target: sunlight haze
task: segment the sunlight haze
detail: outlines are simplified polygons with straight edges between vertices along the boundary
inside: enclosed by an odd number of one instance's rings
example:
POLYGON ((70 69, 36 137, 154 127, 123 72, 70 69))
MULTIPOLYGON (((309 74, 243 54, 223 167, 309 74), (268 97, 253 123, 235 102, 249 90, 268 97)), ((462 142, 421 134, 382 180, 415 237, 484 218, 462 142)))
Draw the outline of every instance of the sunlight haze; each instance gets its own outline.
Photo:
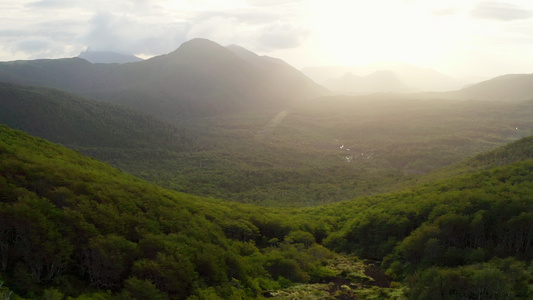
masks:
POLYGON ((527 58, 533 49, 533 4, 529 1, 482 1, 470 0, 456 1, 393 0, 359 1, 337 0, 332 1, 304 0, 282 1, 241 0, 223 1, 166 1, 162 0, 78 1, 54 0, 10 1, 2 0, 0 4, 0 61, 27 59, 72 57, 89 48, 96 51, 112 51, 146 58, 171 52, 188 40, 199 37, 210 39, 222 45, 237 44, 257 53, 280 58, 298 68, 313 66, 357 66, 386 61, 395 61, 432 69, 457 77, 476 76, 491 77, 511 73, 531 73, 533 62, 527 58))

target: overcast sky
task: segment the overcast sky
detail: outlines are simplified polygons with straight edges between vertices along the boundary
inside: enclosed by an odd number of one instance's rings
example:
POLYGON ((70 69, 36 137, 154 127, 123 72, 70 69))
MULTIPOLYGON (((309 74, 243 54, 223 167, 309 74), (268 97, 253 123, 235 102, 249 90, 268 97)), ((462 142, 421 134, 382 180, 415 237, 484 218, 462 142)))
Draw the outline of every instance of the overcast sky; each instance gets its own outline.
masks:
POLYGON ((434 69, 455 76, 485 75, 494 76, 510 73, 533 73, 533 0, 510 1, 444 0, 235 0, 174 1, 152 0, 0 0, 0 61, 27 59, 72 57, 89 48, 96 51, 111 51, 134 54, 145 58, 174 51, 184 41, 197 37, 208 38, 222 45, 237 44, 262 55, 278 57, 298 68, 321 65, 345 65, 354 66, 383 61, 398 61, 434 69))

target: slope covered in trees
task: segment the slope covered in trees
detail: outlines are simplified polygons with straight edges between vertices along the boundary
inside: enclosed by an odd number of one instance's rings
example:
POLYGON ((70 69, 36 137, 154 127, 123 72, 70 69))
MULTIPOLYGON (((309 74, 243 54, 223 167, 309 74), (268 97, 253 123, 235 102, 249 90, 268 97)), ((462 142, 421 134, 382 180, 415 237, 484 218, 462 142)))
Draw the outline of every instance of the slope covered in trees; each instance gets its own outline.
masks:
POLYGON ((313 211, 316 216, 325 216, 319 221, 335 228, 323 242, 328 248, 382 261, 382 266, 393 280, 403 281, 409 288, 407 294, 410 299, 446 299, 450 298, 467 299, 525 299, 530 296, 532 283, 531 262, 533 255, 533 163, 531 150, 533 139, 529 137, 520 140, 504 148, 477 157, 472 160, 485 161, 485 171, 457 176, 398 192, 330 205, 313 211), (501 159, 516 162, 497 168, 489 168, 494 162, 483 158, 497 156, 501 159))
POLYGON ((163 122, 144 114, 113 105, 84 99, 57 90, 8 84, 0 84, 0 122, 35 135, 70 147, 140 177, 183 192, 258 204, 293 206, 317 205, 390 190, 412 184, 414 180, 425 180, 419 176, 533 133, 533 102, 511 104, 501 103, 412 100, 391 96, 357 97, 327 97, 294 105, 292 109, 276 113, 270 112, 241 113, 200 119, 180 127, 163 122))
POLYGON ((74 148, 117 148, 121 149, 134 148, 154 148, 165 147, 180 150, 190 147, 192 140, 191 134, 184 129, 169 125, 151 116, 126 108, 86 99, 54 89, 19 85, 7 83, 0 83, 0 122, 42 138, 74 148))
POLYGON ((73 297, 85 293, 95 293, 93 297, 112 297, 105 290, 125 298, 184 299, 192 295, 203 297, 257 297, 262 290, 278 287, 284 282, 317 280, 331 273, 320 274, 323 262, 333 253, 315 243, 310 233, 302 234, 281 223, 280 218, 269 218, 272 212, 255 210, 252 216, 247 215, 247 207, 230 205, 169 191, 130 176, 93 159, 81 156, 73 151, 1 126, 0 131, 0 236, 1 274, 5 284, 20 295, 32 298, 55 291, 73 297), (275 244, 271 239, 288 240, 285 236, 293 238, 283 249, 276 247, 266 248, 275 244), (305 248, 298 250, 295 244, 305 240, 305 248), (258 246, 267 249, 260 252, 258 246))
MULTIPOLYGON (((365 259, 382 260, 384 269, 395 287, 406 287, 394 291, 412 299, 443 298, 526 299, 531 296, 531 270, 527 270, 532 258, 533 226, 533 162, 530 155, 531 138, 522 139, 509 146, 510 152, 499 150, 498 158, 519 157, 514 163, 485 171, 459 176, 394 193, 362 198, 316 208, 300 209, 263 208, 196 197, 163 189, 62 147, 1 126, 0 131, 0 220, 1 224, 0 271, 4 286, 22 296, 33 298, 45 295, 84 297, 127 299, 184 299, 191 296, 203 299, 253 298, 296 282, 324 282, 335 278, 355 282, 370 273, 337 272, 331 263, 337 255, 330 250, 351 253, 365 259)), ((388 297, 391 289, 372 289, 377 297, 388 297)), ((335 292, 363 297, 369 290, 335 292)))

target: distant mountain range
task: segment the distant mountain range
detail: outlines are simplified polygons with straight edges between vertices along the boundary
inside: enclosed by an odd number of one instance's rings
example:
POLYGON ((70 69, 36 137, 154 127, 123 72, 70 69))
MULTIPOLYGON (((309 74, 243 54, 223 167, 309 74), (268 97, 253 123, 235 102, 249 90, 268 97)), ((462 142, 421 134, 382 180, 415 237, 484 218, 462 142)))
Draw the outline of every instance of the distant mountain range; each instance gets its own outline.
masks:
POLYGON ((92 63, 119 63, 119 64, 143 61, 143 59, 133 55, 129 54, 123 54, 114 52, 104 51, 97 51, 87 50, 80 53, 77 57, 82 58, 92 63))
POLYGON ((389 64, 381 64, 362 67, 320 67, 304 68, 302 72, 334 92, 350 95, 364 95, 376 93, 391 93, 406 94, 405 97, 423 99, 440 99, 463 100, 516 102, 529 100, 533 99, 533 74, 508 74, 477 83, 465 85, 459 81, 430 69, 426 69, 404 64, 389 64), (354 74, 362 74, 376 67, 385 67, 380 71, 376 71, 364 76, 359 76, 354 74))
POLYGON ((297 102, 335 93, 354 95, 378 93, 390 93, 413 94, 405 97, 430 99, 435 98, 461 100, 518 101, 533 99, 533 75, 506 75, 460 89, 465 83, 433 70, 397 63, 376 64, 358 68, 338 67, 321 67, 309 68, 299 71, 280 59, 258 55, 237 45, 225 47, 206 39, 194 39, 184 43, 171 53, 136 62, 122 63, 136 58, 113 53, 85 51, 77 58, 50 59, 4 62, 0 63, 0 81, 36 86, 52 87, 88 98, 121 105, 146 113, 179 125, 188 123, 191 119, 250 111, 268 111, 277 112, 288 109, 297 102))
POLYGON ((409 93, 416 92, 417 89, 409 86, 402 82, 394 72, 381 70, 383 71, 377 71, 366 76, 358 76, 351 73, 347 73, 343 76, 339 78, 329 78, 324 84, 328 89, 350 95, 360 95, 378 93, 409 93))
POLYGON ((328 80, 341 78, 349 73, 364 77, 379 71, 388 71, 394 73, 398 80, 389 85, 387 82, 374 81, 375 88, 372 92, 385 92, 397 90, 398 81, 412 90, 441 92, 459 89, 471 82, 463 81, 443 74, 437 71, 408 64, 395 62, 383 62, 360 66, 349 67, 339 66, 325 66, 309 67, 302 69, 302 72, 318 83, 329 87, 328 80))
POLYGON ((524 101, 533 99, 533 74, 510 74, 501 76, 469 86, 459 90, 455 91, 440 93, 424 93, 419 96, 427 98, 457 99, 461 100, 498 101, 524 101))
POLYGON ((232 47, 227 48, 206 39, 194 39, 183 44, 174 52, 138 62, 123 64, 92 64, 82 58, 72 58, 5 62, 0 64, 0 81, 52 87, 91 98, 123 105, 175 122, 182 122, 191 117, 198 117, 249 110, 266 109, 278 110, 291 105, 292 102, 327 94, 327 90, 314 82, 293 67, 279 60, 266 57, 260 57, 242 48, 232 47))

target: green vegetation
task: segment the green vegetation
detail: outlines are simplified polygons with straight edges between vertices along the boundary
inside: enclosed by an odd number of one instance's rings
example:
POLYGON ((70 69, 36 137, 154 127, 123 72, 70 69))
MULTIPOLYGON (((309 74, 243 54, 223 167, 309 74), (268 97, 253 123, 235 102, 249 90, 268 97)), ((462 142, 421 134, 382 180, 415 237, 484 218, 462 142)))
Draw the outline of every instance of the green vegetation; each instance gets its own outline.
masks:
MULTIPOLYGON (((296 209, 264 208, 197 197, 163 189, 67 149, 2 126, 0 133, 0 242, 2 292, 29 298, 35 297, 118 299, 172 299, 261 298, 266 292, 282 297, 288 293, 331 297, 349 295, 365 299, 410 299, 480 297, 489 299, 526 299, 530 296, 533 231, 533 162, 530 158, 531 138, 522 139, 507 147, 510 153, 520 161, 494 169, 460 176, 394 193, 362 198, 316 208, 296 209), (335 252, 343 252, 382 262, 388 278, 371 262, 363 263, 356 258, 346 259, 335 252), (308 283, 316 285, 292 287, 294 283, 308 283)), ((504 159, 505 148, 475 158, 482 161, 495 156, 504 159)))
POLYGON ((143 299, 142 293, 149 293, 157 298, 184 299, 194 294, 201 299, 208 297, 257 297, 262 290, 275 289, 297 282, 319 281, 332 274, 322 267, 334 254, 316 243, 313 235, 298 229, 297 225, 284 221, 272 211, 240 205, 199 198, 166 190, 121 172, 93 159, 85 157, 67 149, 2 126, 0 133, 0 184, 1 272, 7 286, 21 296, 32 298, 52 293, 75 297, 115 297, 143 299))
POLYGON ((283 114, 276 111, 251 112, 215 116, 190 120, 183 126, 170 125, 147 115, 104 103, 86 100, 56 90, 5 84, 0 86, 0 122, 45 139, 57 142, 103 161, 139 177, 182 192, 254 204, 277 206, 314 206, 399 189, 419 183, 476 170, 475 166, 462 166, 452 171, 446 169, 435 173, 431 172, 533 133, 533 102, 508 104, 480 102, 429 101, 403 99, 392 96, 356 97, 330 97, 296 104, 283 114))
POLYGON ((192 153, 179 174, 172 173, 172 164, 170 160, 159 164, 158 173, 145 178, 184 192, 264 205, 300 206, 319 205, 392 190, 412 185, 415 180, 423 181, 424 174, 437 170, 533 133, 533 123, 530 117, 533 113, 533 102, 514 104, 463 102, 438 102, 402 99, 394 97, 330 97, 302 103, 293 107, 276 127, 270 129, 266 124, 275 116, 273 112, 268 118, 263 114, 243 114, 214 118, 202 121, 199 142, 212 148, 192 153))
POLYGON ((134 149, 138 151, 154 151, 161 148, 181 151, 193 145, 193 138, 190 133, 181 128, 176 127, 145 114, 126 108, 86 99, 54 89, 37 87, 24 86, 6 83, 0 83, 0 102, 2 106, 0 113, 0 122, 16 129, 22 130, 36 136, 78 149, 96 149, 104 155, 111 156, 118 149, 134 149))

